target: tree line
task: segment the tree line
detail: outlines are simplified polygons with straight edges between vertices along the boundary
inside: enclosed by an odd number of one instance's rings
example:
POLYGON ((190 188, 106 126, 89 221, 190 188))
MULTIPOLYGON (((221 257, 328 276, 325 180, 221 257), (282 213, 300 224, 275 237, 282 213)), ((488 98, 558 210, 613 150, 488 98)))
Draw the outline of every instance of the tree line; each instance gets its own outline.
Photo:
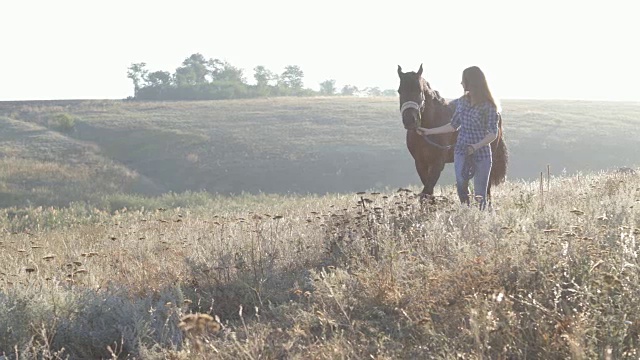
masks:
POLYGON ((332 96, 336 95, 351 96, 357 95, 380 96, 391 96, 396 94, 395 90, 381 90, 377 87, 361 89, 353 85, 346 85, 338 91, 334 78, 321 82, 319 91, 305 88, 303 83, 304 73, 298 65, 289 65, 285 67, 283 72, 279 74, 273 72, 263 66, 257 66, 252 70, 256 85, 248 84, 243 70, 232 65, 225 61, 217 59, 206 59, 201 53, 195 53, 184 60, 181 65, 172 73, 165 71, 149 71, 144 62, 131 64, 127 72, 127 77, 133 81, 134 89, 134 96, 129 98, 135 100, 208 100, 265 97, 278 96, 332 96))

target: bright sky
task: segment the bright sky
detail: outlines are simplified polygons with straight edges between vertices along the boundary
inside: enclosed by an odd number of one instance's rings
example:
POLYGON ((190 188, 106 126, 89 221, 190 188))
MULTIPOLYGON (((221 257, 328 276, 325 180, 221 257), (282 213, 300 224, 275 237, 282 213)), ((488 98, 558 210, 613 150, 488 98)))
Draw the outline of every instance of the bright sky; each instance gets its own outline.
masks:
POLYGON ((174 71, 188 55, 198 52, 209 58, 223 59, 244 70, 248 80, 253 80, 253 67, 263 65, 277 74, 287 65, 299 65, 305 74, 305 86, 316 89, 322 80, 335 79, 339 88, 346 84, 396 89, 398 84, 396 69, 400 64, 405 71, 416 70, 424 62, 426 80, 445 97, 459 96, 461 71, 474 64, 482 68, 496 97, 503 98, 640 100, 640 52, 638 48, 640 29, 637 0, 542 0, 400 1, 381 0, 373 1, 325 0, 320 1, 258 0, 247 1, 191 0, 170 1, 130 0, 90 1, 86 0, 3 0, 1 4, 0 41, 2 51, 0 55, 0 100, 73 99, 97 99, 124 98, 133 94, 133 85, 126 75, 128 66, 135 62, 146 62, 149 70, 174 71))

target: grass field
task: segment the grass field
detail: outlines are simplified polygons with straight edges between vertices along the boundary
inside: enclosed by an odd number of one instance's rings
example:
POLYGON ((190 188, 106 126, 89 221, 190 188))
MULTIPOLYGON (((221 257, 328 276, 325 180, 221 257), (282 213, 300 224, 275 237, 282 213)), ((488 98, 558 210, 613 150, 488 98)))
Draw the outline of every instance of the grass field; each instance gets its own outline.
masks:
POLYGON ((603 174, 552 177, 542 198, 537 183, 508 182, 496 193, 494 208, 488 212, 458 206, 452 186, 445 187, 435 206, 422 207, 411 191, 315 196, 250 195, 200 199, 197 207, 108 212, 80 207, 57 209, 34 208, 4 214, 0 242, 0 352, 7 359, 86 359, 109 358, 165 359, 333 359, 340 358, 413 359, 538 359, 637 358, 640 345, 640 273, 638 260, 640 227, 640 180, 637 175, 603 174))
MULTIPOLYGON (((324 98, 281 98, 223 101, 187 102, 59 101, 0 103, 0 156, 6 168, 58 168, 68 179, 43 177, 43 171, 24 171, 0 178, 3 206, 22 205, 54 205, 76 200, 90 200, 96 203, 111 193, 156 195, 164 193, 205 190, 217 194, 264 193, 321 194, 390 189, 418 184, 419 180, 404 143, 405 132, 399 120, 397 98, 364 98, 328 97, 324 98), (74 132, 56 132, 55 116, 67 113, 75 118, 74 132), (50 189, 58 189, 58 185, 65 185, 67 190, 49 193, 50 189)), ((534 179, 550 164, 554 174, 599 170, 638 165, 637 153, 640 149, 640 103, 553 101, 512 101, 503 102, 507 143, 511 152, 511 162, 508 175, 512 179, 534 179)), ((454 181, 450 164, 441 178, 441 184, 450 184, 454 181)))
POLYGON ((405 147, 395 98, 287 98, 244 101, 142 103, 111 101, 0 102, 0 359, 427 359, 638 359, 640 344, 640 271, 638 262, 640 227, 640 177, 614 170, 622 166, 637 167, 639 104, 543 101, 504 101, 507 142, 512 154, 509 180, 495 190, 492 210, 485 212, 458 206, 449 168, 444 175, 435 204, 424 206, 417 200, 418 180, 405 147), (542 193, 536 178, 550 163, 552 174, 542 193), (74 119, 73 127, 61 123, 59 119, 74 119))

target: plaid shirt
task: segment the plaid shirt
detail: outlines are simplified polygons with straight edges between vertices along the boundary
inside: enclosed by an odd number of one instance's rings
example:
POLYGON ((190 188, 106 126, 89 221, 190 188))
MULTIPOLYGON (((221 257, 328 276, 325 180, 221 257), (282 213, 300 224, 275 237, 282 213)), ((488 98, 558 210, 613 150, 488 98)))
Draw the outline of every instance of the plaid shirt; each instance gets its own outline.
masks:
MULTIPOLYGON (((498 134, 498 113, 496 107, 488 102, 474 106, 469 101, 465 95, 458 99, 452 100, 449 104, 455 112, 450 123, 455 129, 459 130, 455 151, 456 154, 465 155, 468 145, 475 144, 481 141, 489 133, 498 134)), ((492 157, 490 144, 477 149, 474 156, 478 160, 492 157)))

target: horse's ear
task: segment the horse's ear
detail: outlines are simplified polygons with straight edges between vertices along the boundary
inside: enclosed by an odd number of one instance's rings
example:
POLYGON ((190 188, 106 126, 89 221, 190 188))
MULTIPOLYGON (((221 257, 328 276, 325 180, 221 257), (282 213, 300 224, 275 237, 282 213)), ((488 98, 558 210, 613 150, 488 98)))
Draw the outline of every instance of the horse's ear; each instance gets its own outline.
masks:
POLYGON ((399 77, 400 76, 404 75, 403 74, 402 69, 400 65, 398 65, 398 69, 397 69, 399 77))
POLYGON ((422 76, 423 70, 423 64, 421 64, 419 69, 417 73, 417 74, 419 77, 422 76))

